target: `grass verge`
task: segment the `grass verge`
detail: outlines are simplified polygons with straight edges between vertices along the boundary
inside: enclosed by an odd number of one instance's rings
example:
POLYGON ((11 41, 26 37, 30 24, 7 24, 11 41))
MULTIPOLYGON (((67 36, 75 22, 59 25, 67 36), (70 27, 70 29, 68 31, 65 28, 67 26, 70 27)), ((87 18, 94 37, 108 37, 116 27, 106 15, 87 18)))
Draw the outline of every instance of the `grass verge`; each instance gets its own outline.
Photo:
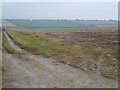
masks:
POLYGON ((3 38, 1 39, 3 39, 3 43, 2 43, 6 51, 11 54, 18 55, 20 53, 18 53, 10 46, 8 41, 3 31, 2 34, 3 38))

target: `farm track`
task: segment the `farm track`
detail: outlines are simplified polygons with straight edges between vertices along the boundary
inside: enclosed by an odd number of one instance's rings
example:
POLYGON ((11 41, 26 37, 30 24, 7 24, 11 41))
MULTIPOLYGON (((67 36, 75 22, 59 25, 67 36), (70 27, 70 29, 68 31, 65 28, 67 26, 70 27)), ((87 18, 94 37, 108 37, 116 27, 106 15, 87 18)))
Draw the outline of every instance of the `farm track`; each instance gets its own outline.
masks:
POLYGON ((7 67, 6 68, 6 70, 3 74, 3 88, 117 88, 118 85, 117 80, 107 79, 94 74, 89 72, 87 72, 81 69, 75 68, 66 64, 60 63, 59 63, 55 60, 52 58, 46 58, 39 55, 34 55, 22 49, 14 43, 8 35, 9 34, 5 33, 6 37, 7 37, 8 41, 12 48, 13 48, 18 52, 23 54, 23 56, 28 58, 32 59, 32 63, 31 63, 28 61, 22 60, 22 58, 18 58, 18 57, 4 52, 3 55, 3 66, 7 67))

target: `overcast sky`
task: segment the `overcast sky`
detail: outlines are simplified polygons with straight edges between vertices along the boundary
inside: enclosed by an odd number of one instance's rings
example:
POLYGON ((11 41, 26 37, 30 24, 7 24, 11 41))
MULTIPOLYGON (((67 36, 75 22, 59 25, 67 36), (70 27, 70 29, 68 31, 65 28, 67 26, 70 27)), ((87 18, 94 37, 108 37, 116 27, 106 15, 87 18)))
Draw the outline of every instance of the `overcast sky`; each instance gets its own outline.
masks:
POLYGON ((52 2, 43 2, 45 3, 39 2, 34 3, 32 2, 26 2, 28 3, 23 2, 13 3, 14 2, 7 3, 7 2, 2 4, 2 14, 4 19, 116 19, 117 21, 118 15, 118 3, 116 2, 80 2, 76 3, 70 2, 56 2, 58 3, 52 2))

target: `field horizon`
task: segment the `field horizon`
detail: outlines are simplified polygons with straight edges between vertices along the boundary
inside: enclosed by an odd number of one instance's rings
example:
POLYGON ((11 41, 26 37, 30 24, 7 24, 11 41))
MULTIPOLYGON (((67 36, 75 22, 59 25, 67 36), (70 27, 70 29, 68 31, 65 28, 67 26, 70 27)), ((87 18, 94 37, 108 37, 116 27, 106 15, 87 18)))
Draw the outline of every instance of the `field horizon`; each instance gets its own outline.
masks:
POLYGON ((118 25, 118 21, 116 20, 78 20, 80 19, 72 20, 68 20, 62 19, 64 20, 57 19, 53 20, 51 19, 45 20, 47 19, 31 19, 33 20, 27 19, 4 19, 6 20, 2 20, 2 25, 3 27, 7 27, 10 28, 10 26, 16 27, 19 28, 34 29, 53 29, 62 28, 60 29, 69 28, 67 29, 74 28, 94 28, 109 27, 117 27, 118 25), (4 24, 7 23, 7 26, 4 24))

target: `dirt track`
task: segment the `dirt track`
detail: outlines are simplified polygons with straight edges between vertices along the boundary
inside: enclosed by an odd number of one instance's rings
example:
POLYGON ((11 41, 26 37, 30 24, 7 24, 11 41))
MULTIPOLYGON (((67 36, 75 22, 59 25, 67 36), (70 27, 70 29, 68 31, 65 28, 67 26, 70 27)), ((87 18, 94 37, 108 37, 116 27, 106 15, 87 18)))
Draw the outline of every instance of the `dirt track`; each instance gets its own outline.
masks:
POLYGON ((94 74, 86 71, 84 71, 81 69, 75 68, 71 66, 61 63, 59 63, 55 60, 51 58, 46 58, 39 55, 33 55, 30 53, 24 50, 23 50, 17 46, 15 44, 9 37, 7 34, 6 35, 11 46, 18 52, 23 53, 25 57, 32 59, 32 63, 31 63, 28 61, 22 60, 22 59, 7 53, 3 53, 3 64, 6 68, 6 70, 3 75, 3 88, 56 88, 54 87, 59 88, 114 88, 118 86, 117 84, 117 80, 107 79, 94 74))

